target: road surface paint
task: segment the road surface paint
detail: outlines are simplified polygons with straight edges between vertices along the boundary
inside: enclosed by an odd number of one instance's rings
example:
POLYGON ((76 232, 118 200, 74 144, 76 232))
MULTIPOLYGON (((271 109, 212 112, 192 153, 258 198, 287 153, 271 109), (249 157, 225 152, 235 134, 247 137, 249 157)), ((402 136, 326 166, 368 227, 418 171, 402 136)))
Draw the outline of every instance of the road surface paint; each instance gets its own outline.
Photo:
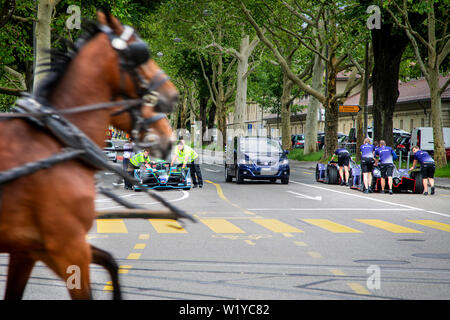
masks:
POLYGON ((377 219, 356 219, 354 220, 374 227, 376 227, 390 232, 397 233, 423 233, 423 232, 413 229, 398 225, 381 220, 377 219))
POLYGON ((160 233, 187 233, 187 232, 176 220, 170 219, 149 219, 149 221, 157 232, 160 233))
POLYGON ((97 219, 97 233, 128 233, 128 231, 123 219, 97 219))
POLYGON ((361 233, 361 231, 342 225, 331 221, 327 219, 301 219, 304 221, 311 224, 319 227, 326 230, 330 231, 334 233, 361 233))
POLYGON ((214 232, 217 233, 246 233, 243 230, 226 220, 224 219, 201 219, 199 220, 214 232))

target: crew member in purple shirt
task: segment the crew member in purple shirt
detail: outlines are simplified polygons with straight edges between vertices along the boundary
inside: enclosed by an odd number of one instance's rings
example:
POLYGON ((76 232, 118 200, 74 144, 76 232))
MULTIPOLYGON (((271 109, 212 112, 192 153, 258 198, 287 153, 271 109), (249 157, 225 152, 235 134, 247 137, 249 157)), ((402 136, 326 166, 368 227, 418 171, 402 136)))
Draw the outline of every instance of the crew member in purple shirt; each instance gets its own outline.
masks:
POLYGON ((337 154, 338 158, 339 174, 340 175, 341 181, 341 186, 348 185, 349 175, 349 168, 350 154, 348 150, 344 148, 338 148, 331 159, 331 162, 337 154), (345 172, 345 181, 344 178, 344 174, 343 169, 345 172))
POLYGON ((361 156, 361 168, 363 175, 364 189, 364 193, 373 192, 371 187, 372 181, 372 173, 374 162, 374 156, 375 146, 370 143, 370 138, 366 138, 363 145, 360 146, 361 156))
POLYGON ((391 147, 386 146, 385 140, 380 140, 380 147, 375 151, 375 155, 379 157, 376 162, 377 165, 379 160, 380 163, 381 179, 381 193, 384 193, 385 187, 385 179, 388 178, 389 193, 392 195, 393 194, 392 190, 394 165, 393 161, 397 159, 398 157, 391 147))
POLYGON ((414 154, 414 159, 413 164, 410 170, 414 169, 418 162, 420 163, 421 174, 423 183, 424 191, 423 195, 428 195, 428 182, 430 183, 431 189, 431 196, 435 193, 434 185, 434 181, 435 165, 433 158, 425 151, 421 150, 418 146, 413 146, 412 150, 414 154))

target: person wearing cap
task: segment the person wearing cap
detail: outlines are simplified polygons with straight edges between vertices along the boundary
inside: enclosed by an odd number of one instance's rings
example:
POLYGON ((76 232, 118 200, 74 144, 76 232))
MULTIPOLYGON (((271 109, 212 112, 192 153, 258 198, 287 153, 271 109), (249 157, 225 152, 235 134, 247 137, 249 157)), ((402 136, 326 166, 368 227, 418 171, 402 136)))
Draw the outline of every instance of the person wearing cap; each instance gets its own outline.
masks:
POLYGON ((380 140, 380 147, 375 151, 375 155, 380 158, 375 160, 377 165, 380 161, 381 181, 381 193, 384 193, 385 187, 385 179, 388 178, 389 194, 393 194, 392 188, 393 182, 393 177, 394 165, 393 161, 397 159, 398 157, 392 148, 387 146, 384 140, 380 140))
POLYGON ((423 183, 424 191, 423 195, 428 195, 428 182, 431 187, 431 196, 435 193, 434 183, 435 163, 433 158, 426 151, 420 150, 419 146, 413 146, 412 150, 414 154, 414 160, 412 166, 410 170, 414 169, 418 162, 420 163, 421 174, 423 183))
POLYGON ((334 153, 331 159, 332 162, 334 158, 337 154, 338 158, 339 173, 341 180, 341 186, 348 185, 349 175, 349 170, 350 154, 348 150, 344 148, 338 148, 334 153), (344 172, 345 174, 345 181, 344 178, 344 172))
POLYGON ((374 162, 375 146, 370 143, 370 138, 365 138, 364 144, 360 146, 361 156, 361 169, 363 176, 363 181, 365 189, 364 188, 364 193, 372 192, 371 186, 372 182, 372 173, 374 162))
POLYGON ((183 167, 189 166, 190 171, 193 185, 193 188, 196 188, 198 185, 201 189, 203 186, 203 181, 200 166, 197 162, 198 154, 190 147, 186 145, 183 139, 180 139, 175 150, 175 154, 171 162, 171 167, 175 162, 182 163, 183 167))

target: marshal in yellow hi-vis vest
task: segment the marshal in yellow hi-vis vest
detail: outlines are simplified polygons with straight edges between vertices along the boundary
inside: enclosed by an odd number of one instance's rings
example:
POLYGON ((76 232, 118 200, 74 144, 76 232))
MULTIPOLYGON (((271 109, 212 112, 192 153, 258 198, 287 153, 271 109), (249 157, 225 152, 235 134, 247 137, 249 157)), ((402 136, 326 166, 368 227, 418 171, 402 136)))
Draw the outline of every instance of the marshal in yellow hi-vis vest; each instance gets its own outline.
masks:
POLYGON ((143 164, 151 162, 150 161, 150 157, 149 159, 148 152, 146 156, 145 153, 146 152, 141 152, 130 158, 130 163, 134 165, 136 167, 138 167, 143 164))
POLYGON ((184 145, 183 150, 179 150, 179 148, 176 148, 176 154, 180 163, 185 164, 192 162, 196 159, 198 158, 198 153, 190 147, 186 145, 184 145))

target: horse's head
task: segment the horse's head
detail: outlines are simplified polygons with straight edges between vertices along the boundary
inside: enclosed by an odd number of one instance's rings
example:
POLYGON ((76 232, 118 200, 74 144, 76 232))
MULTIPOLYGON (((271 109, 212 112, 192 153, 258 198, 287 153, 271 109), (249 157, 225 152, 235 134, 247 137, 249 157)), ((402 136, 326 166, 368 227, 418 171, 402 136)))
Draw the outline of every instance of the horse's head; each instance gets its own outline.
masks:
POLYGON ((106 36, 110 44, 108 49, 114 51, 114 67, 116 71, 111 81, 114 88, 113 98, 118 100, 125 99, 143 99, 145 102, 129 107, 118 107, 113 112, 111 118, 111 124, 118 128, 132 133, 139 147, 150 146, 154 156, 166 157, 171 147, 172 130, 167 119, 164 114, 172 111, 177 101, 178 91, 174 85, 151 57, 149 48, 145 42, 141 40, 133 28, 121 24, 119 20, 108 13, 98 12, 97 17, 100 29, 106 36))

